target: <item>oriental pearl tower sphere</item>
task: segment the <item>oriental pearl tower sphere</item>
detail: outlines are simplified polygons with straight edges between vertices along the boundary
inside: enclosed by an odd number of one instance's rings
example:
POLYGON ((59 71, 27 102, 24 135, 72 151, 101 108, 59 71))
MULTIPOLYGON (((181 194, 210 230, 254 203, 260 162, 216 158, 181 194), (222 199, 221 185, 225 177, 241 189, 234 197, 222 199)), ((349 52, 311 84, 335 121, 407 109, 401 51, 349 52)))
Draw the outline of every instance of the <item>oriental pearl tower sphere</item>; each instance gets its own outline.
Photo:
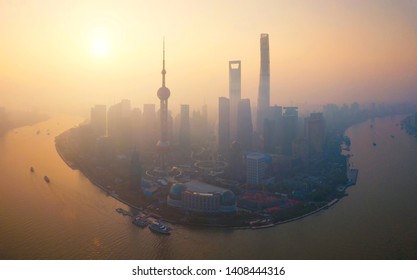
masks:
POLYGON ((160 100, 160 124, 161 132, 160 139, 157 143, 156 146, 159 158, 159 162, 158 166, 159 172, 164 174, 168 174, 168 169, 166 165, 166 156, 170 148, 170 144, 168 138, 168 99, 170 96, 170 91, 165 85, 165 77, 166 73, 165 66, 165 42, 163 42, 163 68, 161 72, 162 76, 162 86, 157 90, 157 95, 160 100))

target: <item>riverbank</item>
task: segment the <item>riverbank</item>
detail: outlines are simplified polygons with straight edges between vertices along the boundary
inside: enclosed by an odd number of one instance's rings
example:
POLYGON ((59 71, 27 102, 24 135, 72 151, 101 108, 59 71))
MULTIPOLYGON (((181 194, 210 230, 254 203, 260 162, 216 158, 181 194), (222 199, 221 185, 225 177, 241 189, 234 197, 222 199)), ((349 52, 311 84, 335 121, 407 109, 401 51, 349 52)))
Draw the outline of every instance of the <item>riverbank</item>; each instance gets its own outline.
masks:
POLYGON ((408 134, 413 135, 416 137, 417 137, 417 112, 416 114, 408 116, 401 121, 401 128, 405 130, 408 134))
POLYGON ((1 113, 0 110, 0 136, 5 134, 9 131, 17 128, 30 125, 34 125, 40 122, 46 121, 50 118, 48 115, 34 112, 25 112, 13 111, 1 113))
POLYGON ((94 185, 78 171, 67 167, 55 150, 53 137, 40 137, 34 132, 51 128, 51 134, 74 127, 78 120, 54 119, 44 124, 22 128, 16 133, 10 132, 1 146, 2 191, 0 215, 5 229, 0 239, 3 258, 34 259, 239 259, 384 259, 392 258, 411 259, 417 255, 413 247, 414 227, 417 215, 414 209, 417 189, 415 188, 416 176, 415 172, 417 145, 416 139, 408 135, 396 125, 401 120, 388 118, 375 120, 373 130, 368 122, 350 128, 345 132, 352 140, 350 163, 360 170, 356 186, 346 190, 347 196, 328 208, 300 220, 266 228, 262 230, 248 229, 210 228, 198 226, 173 225, 172 237, 161 236, 135 226, 131 222, 132 218, 118 214, 114 209, 121 208, 135 212, 94 185), (374 131, 382 137, 377 148, 373 148, 371 135, 374 131), (51 177, 53 184, 48 186, 39 175, 45 173, 51 177), (33 143, 32 153, 25 152, 28 143, 33 143), (30 174, 28 164, 36 167, 36 174, 30 174), (18 162, 27 163, 19 167, 18 162), (197 243, 200 250, 194 250, 197 243), (95 246, 99 240, 100 247, 95 246))
MULTIPOLYGON (((132 196, 132 191, 126 192, 121 188, 118 189, 113 185, 112 180, 105 180, 96 176, 101 175, 96 172, 88 172, 89 169, 93 171, 93 168, 83 168, 83 164, 76 163, 68 158, 68 147, 65 147, 64 143, 68 143, 71 131, 67 131, 56 137, 55 142, 55 148, 60 157, 71 169, 80 171, 91 183, 100 188, 103 192, 138 212, 145 210, 147 213, 161 216, 166 221, 176 224, 180 224, 188 226, 211 227, 216 227, 236 229, 259 229, 266 228, 302 219, 333 206, 339 199, 334 197, 329 202, 323 202, 318 205, 315 203, 300 202, 301 206, 294 210, 290 209, 276 217, 270 214, 268 219, 264 219, 265 216, 252 210, 252 215, 237 215, 232 221, 227 217, 223 217, 215 218, 211 217, 205 218, 197 218, 198 223, 194 222, 192 217, 185 215, 184 217, 185 212, 174 210, 168 207, 165 203, 161 203, 163 197, 160 198, 156 208, 154 205, 154 201, 141 199, 136 202, 132 202, 130 198, 133 197, 137 198, 141 195, 135 192, 132 196), (254 221, 261 221, 254 224, 254 221), (203 222, 207 220, 211 222, 203 222)), ((353 176, 348 174, 349 180, 347 184, 343 186, 343 190, 347 187, 356 183, 357 173, 353 172, 353 176)))
POLYGON ((98 187, 108 195, 119 201, 127 206, 128 206, 136 210, 141 211, 143 208, 135 205, 119 197, 120 196, 111 189, 107 187, 107 188, 101 184, 90 175, 86 172, 81 171, 78 166, 71 161, 65 158, 62 151, 61 150, 59 145, 55 142, 55 147, 57 152, 60 157, 71 169, 80 171, 92 184, 98 187))

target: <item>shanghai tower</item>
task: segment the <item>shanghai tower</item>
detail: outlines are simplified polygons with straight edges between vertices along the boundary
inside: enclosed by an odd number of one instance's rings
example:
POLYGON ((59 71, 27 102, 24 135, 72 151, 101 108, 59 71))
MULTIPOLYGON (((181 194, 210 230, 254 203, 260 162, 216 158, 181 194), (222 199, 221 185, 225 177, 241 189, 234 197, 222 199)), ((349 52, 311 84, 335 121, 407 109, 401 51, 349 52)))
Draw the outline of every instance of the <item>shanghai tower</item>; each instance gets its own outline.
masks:
POLYGON ((261 59, 260 70, 260 77, 258 97, 257 120, 257 125, 256 129, 260 136, 263 134, 263 128, 264 120, 266 117, 270 104, 270 70, 269 47, 269 35, 264 33, 260 37, 260 55, 261 59))

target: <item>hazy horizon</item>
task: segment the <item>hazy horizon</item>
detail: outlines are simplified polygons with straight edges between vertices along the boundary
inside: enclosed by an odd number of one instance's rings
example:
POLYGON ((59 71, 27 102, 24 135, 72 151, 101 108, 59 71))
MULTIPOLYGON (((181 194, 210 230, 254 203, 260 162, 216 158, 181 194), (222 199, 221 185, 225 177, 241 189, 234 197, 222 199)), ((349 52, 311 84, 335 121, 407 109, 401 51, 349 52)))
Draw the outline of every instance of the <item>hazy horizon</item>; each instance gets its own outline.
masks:
POLYGON ((122 2, 82 1, 61 2, 45 1, 19 2, 0 0, 0 24, 3 28, 0 34, 0 106, 21 109, 38 109, 42 111, 87 113, 94 104, 110 105, 123 99, 130 99, 134 107, 147 103, 158 103, 156 92, 161 84, 162 52, 162 39, 165 35, 166 51, 167 86, 171 89, 170 109, 178 111, 180 104, 188 103, 197 110, 204 104, 217 108, 218 96, 228 96, 228 61, 242 60, 242 98, 250 98, 252 107, 256 105, 258 92, 260 60, 259 39, 261 33, 268 33, 270 42, 271 88, 271 104, 302 106, 329 103, 417 101, 417 1, 226 1, 126 1, 122 2))

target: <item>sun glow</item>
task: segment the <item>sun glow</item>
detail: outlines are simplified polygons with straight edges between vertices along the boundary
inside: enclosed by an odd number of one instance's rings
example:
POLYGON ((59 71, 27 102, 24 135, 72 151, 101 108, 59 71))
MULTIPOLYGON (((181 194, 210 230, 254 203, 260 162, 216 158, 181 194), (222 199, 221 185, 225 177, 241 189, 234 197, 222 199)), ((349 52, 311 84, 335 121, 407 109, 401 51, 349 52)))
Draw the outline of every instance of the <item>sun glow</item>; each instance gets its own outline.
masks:
POLYGON ((108 35, 105 31, 101 30, 97 30, 93 35, 91 46, 91 50, 94 56, 101 57, 107 56, 110 50, 110 42, 108 36, 108 35))

